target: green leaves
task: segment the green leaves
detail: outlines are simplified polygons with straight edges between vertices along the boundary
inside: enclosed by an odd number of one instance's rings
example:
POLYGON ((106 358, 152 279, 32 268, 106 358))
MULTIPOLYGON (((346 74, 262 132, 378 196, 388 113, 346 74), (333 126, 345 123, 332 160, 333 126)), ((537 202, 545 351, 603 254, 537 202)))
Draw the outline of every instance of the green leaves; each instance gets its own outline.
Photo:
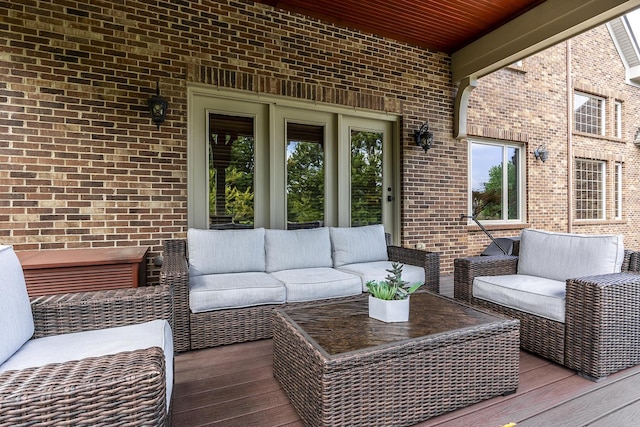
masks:
POLYGON ((385 281, 378 282, 370 281, 366 283, 367 288, 373 297, 383 300, 402 300, 407 298, 411 294, 421 287, 423 283, 414 284, 413 286, 407 288, 408 283, 401 278, 403 266, 402 264, 395 262, 392 265, 391 269, 385 270, 390 273, 387 276, 385 281))

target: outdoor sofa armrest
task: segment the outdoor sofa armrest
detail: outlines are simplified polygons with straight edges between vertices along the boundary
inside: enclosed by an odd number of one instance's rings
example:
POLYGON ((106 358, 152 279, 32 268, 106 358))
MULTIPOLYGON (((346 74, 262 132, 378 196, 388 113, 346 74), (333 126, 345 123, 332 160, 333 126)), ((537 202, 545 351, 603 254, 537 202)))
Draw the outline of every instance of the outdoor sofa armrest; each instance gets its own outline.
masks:
POLYGON ((173 289, 174 296, 175 318, 175 323, 173 331, 174 337, 174 348, 176 352, 182 352, 190 349, 190 318, 189 295, 189 268, 186 256, 186 241, 182 239, 173 239, 164 241, 163 261, 160 272, 160 285, 169 286, 173 289))
POLYGON ((636 273, 617 273, 604 275, 571 279, 567 280, 565 324, 566 331, 565 354, 565 365, 592 379, 598 379, 608 376, 609 374, 640 363, 640 286, 640 276, 636 273))
POLYGON ((518 258, 517 256, 507 256, 501 255, 499 256, 485 256, 462 258, 458 258, 454 260, 454 298, 468 302, 472 302, 473 279, 478 276, 490 276, 516 274, 518 258))
POLYGON ((159 426, 169 425, 166 394, 166 377, 164 353, 159 347, 146 349, 47 365, 40 367, 0 372, 0 425, 147 425, 159 426))
POLYGON ((172 289, 168 286, 147 286, 143 287, 42 296, 30 298, 35 327, 34 338, 76 332, 135 324, 158 319, 166 319, 173 328, 173 298, 172 289))
POLYGON ((438 253, 433 252, 429 252, 422 250, 389 245, 387 248, 388 255, 390 260, 406 264, 423 267, 425 271, 425 284, 423 289, 439 293, 440 281, 440 258, 438 253))

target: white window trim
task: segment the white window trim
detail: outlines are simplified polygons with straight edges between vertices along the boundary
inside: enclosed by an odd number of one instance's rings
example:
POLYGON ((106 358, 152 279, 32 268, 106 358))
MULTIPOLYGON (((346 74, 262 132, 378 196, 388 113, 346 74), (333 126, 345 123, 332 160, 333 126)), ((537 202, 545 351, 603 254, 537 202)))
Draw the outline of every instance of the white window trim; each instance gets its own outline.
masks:
POLYGON ((620 138, 622 138, 622 102, 618 101, 614 101, 615 109, 615 137, 620 138))
POLYGON ((614 206, 616 207, 614 217, 617 221, 622 219, 622 203, 623 199, 622 194, 622 163, 617 162, 615 165, 614 183, 617 191, 613 193, 617 195, 614 206))
MULTIPOLYGON (((606 119, 607 115, 606 114, 606 98, 599 96, 579 91, 580 90, 574 90, 574 100, 576 94, 587 97, 595 99, 602 101, 601 110, 601 123, 602 123, 599 135, 604 137, 606 134, 606 123, 607 125, 606 119)), ((574 131, 576 131, 575 126, 574 122, 574 131)), ((595 133, 591 135, 596 135, 595 133)), ((574 112, 575 115, 575 109, 574 112)))
MULTIPOLYGON (((468 140, 468 155, 469 155, 467 176, 468 188, 467 215, 472 215, 472 195, 473 191, 472 184, 472 147, 474 143, 489 145, 499 146, 504 148, 509 147, 517 148, 519 151, 519 157, 520 173, 518 181, 518 191, 517 189, 519 219, 508 219, 508 210, 503 209, 503 218, 499 220, 482 220, 481 222, 486 225, 515 224, 526 223, 526 203, 525 182, 526 178, 525 163, 525 159, 526 147, 521 144, 510 142, 503 142, 474 138, 468 140)), ((507 175, 503 173, 503 200, 507 200, 508 192, 507 175)), ((503 165, 507 163, 507 150, 503 148, 503 165)), ((475 224, 472 220, 468 218, 467 224, 475 224)))
MULTIPOLYGON (((583 158, 574 158, 574 169, 575 167, 575 161, 579 160, 598 164, 601 170, 601 180, 600 185, 602 186, 601 205, 601 211, 600 209, 601 218, 592 218, 594 219, 587 218, 576 218, 577 221, 591 222, 602 221, 607 220, 607 188, 606 184, 607 176, 607 162, 602 160, 583 158)), ((574 202, 575 204, 576 198, 576 188, 574 188, 574 195, 573 193, 574 202)), ((577 213, 574 205, 574 212, 573 214, 577 217, 577 213)))

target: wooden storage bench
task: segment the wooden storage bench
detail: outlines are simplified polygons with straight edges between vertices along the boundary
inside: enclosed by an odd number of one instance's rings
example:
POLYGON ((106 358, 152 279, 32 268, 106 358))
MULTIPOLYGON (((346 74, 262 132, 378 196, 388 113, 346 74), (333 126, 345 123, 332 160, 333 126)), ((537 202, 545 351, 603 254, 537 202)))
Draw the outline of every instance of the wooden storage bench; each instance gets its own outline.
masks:
POLYGON ((30 297, 44 295, 136 287, 146 284, 148 247, 120 247, 116 248, 59 249, 47 250, 23 251, 16 252, 23 268, 28 293, 30 297))

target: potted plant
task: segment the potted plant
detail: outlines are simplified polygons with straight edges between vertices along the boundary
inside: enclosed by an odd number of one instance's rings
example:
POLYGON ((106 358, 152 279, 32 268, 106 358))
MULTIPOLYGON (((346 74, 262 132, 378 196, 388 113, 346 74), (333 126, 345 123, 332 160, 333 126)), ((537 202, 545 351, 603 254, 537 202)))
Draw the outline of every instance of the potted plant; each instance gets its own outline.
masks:
POLYGON ((414 292, 423 284, 421 282, 408 288, 408 283, 402 279, 402 273, 403 265, 394 261, 391 268, 386 270, 389 274, 386 276, 385 280, 380 282, 372 281, 367 282, 366 285, 369 292, 369 316, 376 319, 386 322, 397 322, 408 321, 409 313, 409 296, 414 292))

